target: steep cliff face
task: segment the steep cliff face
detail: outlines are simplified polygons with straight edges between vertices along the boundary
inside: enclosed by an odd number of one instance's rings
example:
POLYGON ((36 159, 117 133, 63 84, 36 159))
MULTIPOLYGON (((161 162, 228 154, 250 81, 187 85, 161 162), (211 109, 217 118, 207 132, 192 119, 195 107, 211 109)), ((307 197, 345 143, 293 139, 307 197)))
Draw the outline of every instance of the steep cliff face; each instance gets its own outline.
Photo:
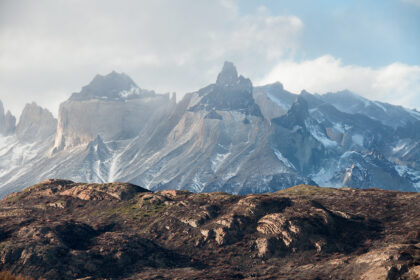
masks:
POLYGON ((19 139, 23 141, 32 141, 40 139, 44 139, 56 133, 57 121, 49 111, 39 106, 35 103, 32 103, 25 106, 19 120, 18 126, 17 124, 16 129, 16 134, 19 139))
POLYGON ((60 105, 58 121, 57 134, 55 144, 55 152, 66 148, 88 143, 100 135, 105 141, 127 139, 137 136, 147 123, 152 123, 160 120, 168 114, 175 105, 174 100, 169 98, 169 94, 163 95, 154 94, 154 92, 140 89, 127 75, 113 72, 105 76, 96 76, 89 85, 84 87, 80 93, 74 93, 69 100, 60 105))

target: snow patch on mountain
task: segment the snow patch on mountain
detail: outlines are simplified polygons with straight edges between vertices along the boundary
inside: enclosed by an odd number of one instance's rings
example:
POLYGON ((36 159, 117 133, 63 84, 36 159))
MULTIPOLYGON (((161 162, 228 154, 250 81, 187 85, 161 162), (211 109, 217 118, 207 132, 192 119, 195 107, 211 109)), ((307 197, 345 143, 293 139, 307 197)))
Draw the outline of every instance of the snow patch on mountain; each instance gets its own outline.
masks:
POLYGON ((374 104, 380 108, 385 112, 389 111, 379 102, 373 102, 373 104, 374 104))
POLYGON ((420 191, 420 171, 417 171, 412 169, 407 166, 400 165, 396 165, 395 168, 399 175, 403 177, 408 177, 412 181, 414 186, 419 193, 420 191))
POLYGON ((217 153, 211 161, 211 168, 213 172, 217 172, 218 170, 226 159, 228 158, 231 153, 229 152, 224 154, 220 153, 217 153))
POLYGON ((267 93, 267 97, 276 104, 285 110, 286 110, 290 109, 290 105, 288 104, 283 103, 282 100, 281 100, 275 96, 270 93, 267 93))
POLYGON ((196 192, 202 192, 206 184, 206 182, 202 180, 199 173, 197 172, 192 179, 192 189, 196 192))
POLYGON ((140 88, 132 86, 129 90, 125 90, 121 91, 118 93, 121 98, 127 98, 135 96, 139 96, 141 93, 141 92, 140 88))
POLYGON ((322 167, 317 173, 309 175, 310 178, 316 183, 320 186, 329 187, 337 187, 337 185, 332 186, 331 182, 335 173, 335 168, 331 167, 332 168, 322 167))
POLYGON ((278 159, 279 160, 288 167, 292 169, 296 170, 296 168, 288 159, 284 157, 280 151, 276 149, 273 149, 273 150, 275 154, 278 159))
POLYGON ((320 131, 319 126, 312 124, 310 121, 306 120, 305 121, 305 125, 306 127, 314 138, 320 142, 324 147, 333 147, 337 146, 337 143, 328 138, 324 133, 320 131))
POLYGON ((392 152, 396 153, 401 151, 405 149, 409 143, 408 142, 404 140, 399 140, 401 141, 398 141, 396 145, 392 148, 392 152))
POLYGON ((359 134, 354 134, 356 135, 352 135, 352 141, 356 144, 361 147, 363 147, 364 143, 364 138, 363 136, 359 134))

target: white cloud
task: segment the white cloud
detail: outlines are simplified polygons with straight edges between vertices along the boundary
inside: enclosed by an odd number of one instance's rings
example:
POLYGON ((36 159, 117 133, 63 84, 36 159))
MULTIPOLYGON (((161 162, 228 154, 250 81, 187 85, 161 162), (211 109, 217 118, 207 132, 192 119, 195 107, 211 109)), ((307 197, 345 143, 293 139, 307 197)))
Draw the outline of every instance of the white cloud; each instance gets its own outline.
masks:
POLYGON ((66 99, 72 92, 77 91, 98 73, 105 74, 113 70, 127 73, 143 88, 154 89, 161 92, 174 91, 181 93, 198 89, 214 80, 224 60, 232 60, 242 72, 251 77, 263 72, 278 59, 294 52, 298 48, 299 34, 304 25, 300 19, 292 15, 272 16, 263 6, 252 14, 240 15, 236 0, 206 1, 185 0, 175 1, 170 0, 140 1, 129 0, 121 1, 86 0, 22 1, 8 0, 0 2, 0 100, 17 115, 26 102, 35 101, 56 113, 58 103, 66 99))
POLYGON ((420 66, 412 66, 400 63, 394 63, 387 66, 376 69, 354 65, 344 65, 340 60, 329 55, 325 55, 316 59, 301 62, 289 61, 280 61, 258 84, 271 83, 277 81, 282 82, 287 90, 298 92, 305 89, 311 92, 321 93, 339 91, 344 89, 348 89, 367 98, 401 105, 411 108, 420 108, 420 66))

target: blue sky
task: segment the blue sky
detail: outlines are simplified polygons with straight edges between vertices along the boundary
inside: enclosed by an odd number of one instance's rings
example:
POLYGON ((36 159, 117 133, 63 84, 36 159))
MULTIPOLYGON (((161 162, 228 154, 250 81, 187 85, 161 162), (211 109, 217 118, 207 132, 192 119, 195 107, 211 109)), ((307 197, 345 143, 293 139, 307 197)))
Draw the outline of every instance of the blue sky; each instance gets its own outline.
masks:
POLYGON ((296 55, 296 59, 313 59, 327 53, 340 58, 346 64, 357 64, 362 66, 381 67, 397 61, 411 65, 420 65, 420 2, 407 2, 395 0, 343 0, 337 1, 319 0, 315 1, 305 0, 286 1, 282 0, 265 0, 261 1, 241 1, 240 12, 247 15, 263 4, 275 15, 285 15, 290 14, 295 15, 303 21, 305 27, 302 33, 302 48, 296 55))
POLYGON ((59 104, 68 98, 72 92, 77 92, 97 74, 106 74, 112 71, 124 72, 133 78, 140 87, 161 92, 177 92, 178 97, 214 82, 225 60, 233 61, 239 72, 258 85, 280 81, 287 90, 297 93, 304 89, 310 92, 323 93, 347 89, 367 98, 420 109, 420 18, 420 0, 337 0, 333 1, 321 0, 261 0, 257 1, 239 0, 123 0, 0 0, 0 101, 18 117, 25 103, 34 101, 57 114, 59 104))

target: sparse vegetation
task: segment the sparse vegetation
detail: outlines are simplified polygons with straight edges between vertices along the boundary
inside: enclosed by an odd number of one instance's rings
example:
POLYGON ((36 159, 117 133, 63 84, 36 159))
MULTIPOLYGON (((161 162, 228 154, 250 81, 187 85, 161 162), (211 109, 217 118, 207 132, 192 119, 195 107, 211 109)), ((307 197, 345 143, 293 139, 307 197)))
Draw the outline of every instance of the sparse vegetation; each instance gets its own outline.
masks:
POLYGON ((300 195, 311 195, 327 193, 333 193, 338 191, 338 189, 322 187, 307 185, 301 184, 303 185, 299 185, 282 190, 275 192, 279 194, 300 195))
MULTIPOLYGON (((13 213, 0 218, 0 269, 48 279, 123 279, 217 279, 250 278, 255 275, 263 279, 311 279, 316 278, 359 279, 364 274, 380 273, 404 276, 407 280, 418 272, 412 269, 420 260, 420 237, 419 228, 420 196, 409 193, 401 193, 379 190, 333 189, 301 185, 272 194, 230 195, 222 192, 199 194, 170 190, 153 193, 129 184, 87 184, 50 181, 39 184, 23 194, 25 199, 13 201, 7 199, 0 201, 2 213, 13 213), (40 209, 39 205, 53 205, 40 209), (372 263, 371 259, 379 260, 372 263)), ((23 279, 8 273, 5 279, 23 279)))
POLYGON ((0 280, 35 280, 35 279, 31 277, 27 277, 19 275, 15 275, 8 271, 1 271, 0 274, 0 280))

